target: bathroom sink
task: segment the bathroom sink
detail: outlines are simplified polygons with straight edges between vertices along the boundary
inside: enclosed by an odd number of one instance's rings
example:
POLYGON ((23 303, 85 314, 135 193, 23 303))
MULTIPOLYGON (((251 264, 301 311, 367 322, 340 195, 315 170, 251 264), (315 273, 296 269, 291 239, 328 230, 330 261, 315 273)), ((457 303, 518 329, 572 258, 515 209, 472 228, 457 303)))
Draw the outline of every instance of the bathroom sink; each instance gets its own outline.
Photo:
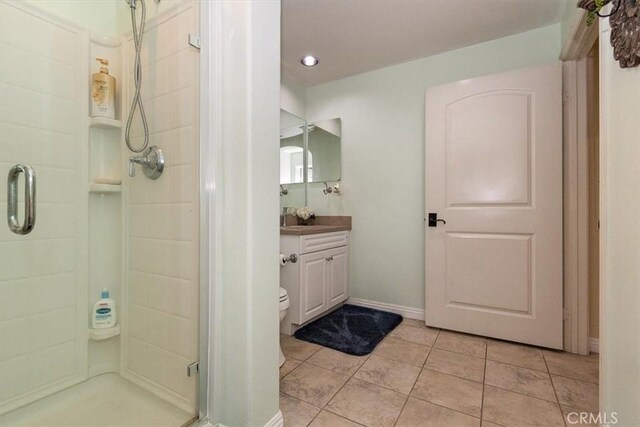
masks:
POLYGON ((350 226, 342 225, 289 225, 291 226, 281 227, 280 230, 280 234, 289 235, 301 235, 316 234, 333 232, 338 231, 343 231, 352 229, 350 226))

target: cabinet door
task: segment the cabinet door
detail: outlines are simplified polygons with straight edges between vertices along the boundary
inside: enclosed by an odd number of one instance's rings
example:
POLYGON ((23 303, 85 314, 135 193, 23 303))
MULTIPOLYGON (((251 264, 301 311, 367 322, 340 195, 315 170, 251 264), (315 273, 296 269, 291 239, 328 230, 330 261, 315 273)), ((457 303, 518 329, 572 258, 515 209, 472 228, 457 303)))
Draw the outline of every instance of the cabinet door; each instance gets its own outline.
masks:
POLYGON ((349 271, 349 250, 348 245, 330 250, 329 273, 329 279, 327 284, 328 300, 329 307, 333 306, 341 302, 345 301, 348 297, 349 271))
POLYGON ((323 312, 328 308, 327 301, 328 263, 328 259, 330 256, 329 251, 323 251, 314 253, 301 255, 300 260, 301 308, 301 321, 304 322, 323 312))

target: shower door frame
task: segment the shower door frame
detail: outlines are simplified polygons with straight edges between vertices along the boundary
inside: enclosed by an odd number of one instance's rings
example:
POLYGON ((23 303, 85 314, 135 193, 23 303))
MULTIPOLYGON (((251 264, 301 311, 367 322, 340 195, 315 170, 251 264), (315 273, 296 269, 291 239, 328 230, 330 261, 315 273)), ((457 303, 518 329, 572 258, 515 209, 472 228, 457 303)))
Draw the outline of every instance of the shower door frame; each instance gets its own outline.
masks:
POLYGON ((219 2, 199 2, 198 8, 200 31, 200 39, 204 42, 200 48, 199 75, 199 203, 199 233, 200 237, 199 258, 199 362, 198 411, 199 425, 204 425, 217 419, 212 397, 217 395, 215 379, 217 375, 216 368, 219 364, 219 351, 220 323, 216 313, 221 312, 215 308, 219 300, 217 293, 219 278, 219 252, 216 238, 219 234, 221 224, 219 212, 220 200, 220 191, 216 191, 219 171, 221 130, 219 125, 221 113, 221 97, 218 90, 220 86, 220 50, 217 45, 220 39, 221 15, 219 2))

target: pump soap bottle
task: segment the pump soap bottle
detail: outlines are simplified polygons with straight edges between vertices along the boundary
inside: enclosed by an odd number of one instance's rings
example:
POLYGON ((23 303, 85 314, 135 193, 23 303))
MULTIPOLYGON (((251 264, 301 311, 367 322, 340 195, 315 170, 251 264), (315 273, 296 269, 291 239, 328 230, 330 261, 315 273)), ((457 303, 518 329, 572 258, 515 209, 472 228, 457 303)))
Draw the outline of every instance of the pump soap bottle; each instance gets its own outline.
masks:
POLYGON ((114 299, 110 298, 109 292, 107 289, 103 289, 100 299, 94 304, 92 316, 92 326, 94 329, 111 328, 115 326, 117 322, 116 304, 114 299))
POLYGON ((91 104, 91 117, 105 117, 115 119, 115 88, 116 82, 114 77, 109 74, 108 66, 109 64, 108 60, 101 58, 95 58, 101 64, 99 72, 92 75, 91 104))

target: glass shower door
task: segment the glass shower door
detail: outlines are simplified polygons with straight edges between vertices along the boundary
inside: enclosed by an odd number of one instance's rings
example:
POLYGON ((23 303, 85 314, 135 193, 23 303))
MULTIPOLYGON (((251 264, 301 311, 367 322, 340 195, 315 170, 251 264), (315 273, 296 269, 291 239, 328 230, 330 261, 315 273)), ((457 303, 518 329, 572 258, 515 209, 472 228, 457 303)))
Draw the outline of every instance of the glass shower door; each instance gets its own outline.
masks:
MULTIPOLYGON (((85 426, 97 418, 112 426, 179 426, 198 415, 199 293, 198 50, 188 43, 188 34, 198 34, 199 5, 197 1, 150 3, 142 45, 142 91, 150 132, 150 145, 160 146, 167 160, 162 176, 152 180, 139 171, 134 177, 126 174, 130 156, 122 136, 133 95, 133 42, 130 31, 130 2, 80 1, 0 1, 0 426, 70 425, 85 426), (116 118, 90 117, 90 82, 96 66, 95 57, 109 60, 109 72, 116 80, 116 118), (91 329, 91 308, 106 287, 117 306, 117 323, 113 328, 91 329)), ((131 135, 135 146, 139 146, 143 127, 137 119, 133 121, 131 135)))
POLYGON ((81 39, 79 34, 28 13, 16 5, 0 1, 0 211, 3 215, 0 230, 0 415, 15 408, 84 380, 87 374, 86 297, 86 196, 82 195, 84 152, 79 122, 82 112, 79 96, 81 39))

